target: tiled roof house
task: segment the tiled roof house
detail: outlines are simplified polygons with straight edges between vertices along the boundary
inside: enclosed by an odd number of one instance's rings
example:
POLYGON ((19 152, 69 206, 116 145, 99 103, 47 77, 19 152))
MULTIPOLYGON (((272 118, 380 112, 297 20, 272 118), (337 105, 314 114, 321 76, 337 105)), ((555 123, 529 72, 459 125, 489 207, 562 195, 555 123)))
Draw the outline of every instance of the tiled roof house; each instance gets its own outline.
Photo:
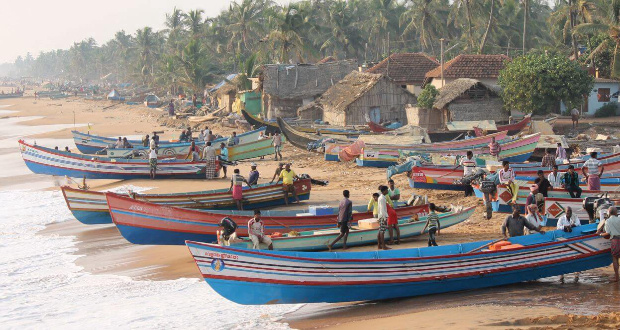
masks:
MULTIPOLYGON (((460 78, 466 78, 475 79, 486 84, 496 85, 499 73, 504 67, 506 61, 511 59, 505 55, 484 55, 462 54, 449 61, 444 64, 444 85, 460 78)), ((442 85, 441 80, 441 67, 439 66, 426 73, 426 77, 424 85, 431 84, 439 89, 442 85)))

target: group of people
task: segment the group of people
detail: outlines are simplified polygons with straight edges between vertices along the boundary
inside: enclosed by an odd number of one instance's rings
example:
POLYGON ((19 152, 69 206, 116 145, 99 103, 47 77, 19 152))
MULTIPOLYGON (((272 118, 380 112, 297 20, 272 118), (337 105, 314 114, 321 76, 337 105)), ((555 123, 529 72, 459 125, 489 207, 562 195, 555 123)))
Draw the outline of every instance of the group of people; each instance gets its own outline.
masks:
POLYGON ((118 139, 115 145, 114 144, 115 148, 120 149, 129 149, 134 147, 128 142, 128 141, 126 137, 118 137, 118 139))

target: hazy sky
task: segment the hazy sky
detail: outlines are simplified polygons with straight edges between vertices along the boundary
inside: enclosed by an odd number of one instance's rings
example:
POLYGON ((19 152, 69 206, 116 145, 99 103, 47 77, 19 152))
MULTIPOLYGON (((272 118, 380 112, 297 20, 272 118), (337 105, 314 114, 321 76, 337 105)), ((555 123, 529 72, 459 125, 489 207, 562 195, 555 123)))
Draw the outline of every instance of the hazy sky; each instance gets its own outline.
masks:
MULTIPOLYGON (((228 6, 231 0, 108 0, 104 1, 82 0, 2 0, 0 6, 0 63, 13 62, 18 55, 24 56, 28 51, 36 57, 40 51, 48 51, 54 49, 67 49, 75 42, 92 37, 100 44, 112 39, 115 32, 121 30, 131 33, 145 26, 150 26, 157 30, 164 28, 165 14, 171 12, 175 6, 185 11, 199 8, 204 10, 206 16, 211 17, 216 16, 220 11, 228 6)), ((280 0, 279 3, 288 3, 288 0, 280 0)))

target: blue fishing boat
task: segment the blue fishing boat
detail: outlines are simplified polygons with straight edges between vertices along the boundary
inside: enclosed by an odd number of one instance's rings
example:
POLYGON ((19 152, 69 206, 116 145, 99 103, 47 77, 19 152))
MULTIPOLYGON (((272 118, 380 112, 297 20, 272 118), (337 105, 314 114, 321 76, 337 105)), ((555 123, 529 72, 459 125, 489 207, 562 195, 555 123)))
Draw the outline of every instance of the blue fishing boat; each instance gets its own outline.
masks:
MULTIPOLYGON (((150 179, 150 165, 148 160, 117 160, 111 158, 77 154, 29 144, 20 139, 19 144, 22 157, 28 168, 36 174, 42 174, 80 178, 99 179, 150 179)), ((204 178, 204 174, 200 174, 204 168, 204 163, 172 159, 164 159, 157 162, 157 178, 204 178)))
MULTIPOLYGON (((84 154, 95 154, 107 148, 114 148, 118 138, 113 138, 94 135, 77 131, 72 131, 74 142, 79 151, 84 154)), ((240 145, 258 140, 261 132, 264 133, 266 129, 265 127, 236 135, 239 137, 240 145)), ((184 144, 186 148, 189 148, 190 144, 189 142, 183 143, 176 141, 173 142, 160 140, 159 147, 164 149, 171 145, 179 146, 184 144)), ((142 141, 138 140, 128 140, 128 142, 138 149, 142 145, 142 141)), ((224 137, 212 141, 213 146, 217 143, 226 142, 228 138, 224 137)), ((206 143, 203 141, 196 141, 196 145, 201 146, 206 143)))
POLYGON ((611 263, 610 250, 610 241, 595 234, 596 223, 575 228, 572 233, 557 231, 511 238, 507 241, 512 245, 491 250, 484 250, 495 241, 482 241, 435 247, 363 252, 295 252, 240 249, 190 241, 186 243, 204 279, 219 294, 235 303, 251 305, 362 301, 398 298, 484 288, 534 280, 607 266, 611 263))

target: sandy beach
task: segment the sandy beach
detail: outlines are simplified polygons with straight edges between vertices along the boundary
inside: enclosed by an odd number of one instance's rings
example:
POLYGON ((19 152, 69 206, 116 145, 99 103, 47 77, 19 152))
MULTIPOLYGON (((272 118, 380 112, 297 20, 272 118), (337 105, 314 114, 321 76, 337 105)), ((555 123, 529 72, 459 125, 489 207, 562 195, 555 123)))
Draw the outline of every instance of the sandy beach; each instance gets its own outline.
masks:
MULTIPOLYGON (((612 272, 610 267, 581 273, 577 282, 574 275, 567 275, 563 284, 555 277, 538 281, 476 291, 367 303, 306 305, 284 316, 282 321, 294 328, 306 329, 321 328, 348 329, 373 328, 405 329, 414 326, 429 329, 474 329, 482 327, 493 329, 514 328, 620 328, 620 315, 616 312, 620 302, 619 286, 607 283, 612 272)), ((132 106, 103 101, 89 101, 77 98, 69 98, 58 100, 36 100, 30 97, 0 101, 4 105, 0 120, 27 119, 19 122, 24 132, 29 132, 28 128, 49 125, 66 125, 60 129, 41 133, 26 134, 26 140, 53 147, 50 143, 63 143, 75 151, 70 132, 75 124, 83 131, 89 128, 92 134, 111 136, 140 136, 155 130, 164 132, 162 139, 177 138, 179 130, 159 125, 158 120, 162 113, 139 105, 132 106)), ((124 240, 113 225, 85 226, 74 220, 48 224, 39 234, 54 237, 71 237, 75 244, 75 263, 83 272, 95 275, 119 275, 142 281, 168 281, 182 279, 200 279, 200 275, 185 246, 143 246, 133 245, 124 240)), ((386 180, 384 169, 361 168, 351 164, 324 162, 321 155, 308 152, 286 145, 284 149, 285 160, 294 162, 292 167, 298 174, 305 173, 316 179, 330 181, 326 187, 314 186, 311 199, 301 205, 337 205, 342 189, 349 189, 354 205, 366 204, 372 192, 386 180)), ((475 197, 463 198, 461 192, 450 192, 415 190, 417 195, 427 195, 430 201, 441 205, 458 204, 477 207, 475 214, 463 223, 442 231, 437 241, 441 245, 455 243, 500 238, 499 228, 505 214, 496 214, 489 220, 483 217, 482 202, 475 197)), ((210 180, 173 180, 89 181, 90 188, 98 190, 110 189, 126 185, 145 188, 150 192, 179 192, 223 188, 230 184, 228 179, 210 180)), ((20 159, 16 160, 17 144, 13 138, 13 147, 1 148, 0 157, 12 157, 9 164, 16 166, 14 175, 0 177, 0 186, 7 190, 33 187, 45 191, 57 191, 59 185, 66 184, 66 179, 41 176, 30 173, 20 159)), ((269 182, 277 164, 273 159, 242 161, 238 167, 243 174, 248 173, 250 162, 256 162, 261 173, 261 182, 269 182)), ((421 247, 426 245, 426 236, 409 239, 395 248, 421 247)), ((394 178, 403 195, 408 197, 413 192, 403 174, 394 178)), ((225 134, 230 128, 210 127, 217 133, 225 134)), ((366 246, 354 250, 373 250, 375 246, 366 246)))

